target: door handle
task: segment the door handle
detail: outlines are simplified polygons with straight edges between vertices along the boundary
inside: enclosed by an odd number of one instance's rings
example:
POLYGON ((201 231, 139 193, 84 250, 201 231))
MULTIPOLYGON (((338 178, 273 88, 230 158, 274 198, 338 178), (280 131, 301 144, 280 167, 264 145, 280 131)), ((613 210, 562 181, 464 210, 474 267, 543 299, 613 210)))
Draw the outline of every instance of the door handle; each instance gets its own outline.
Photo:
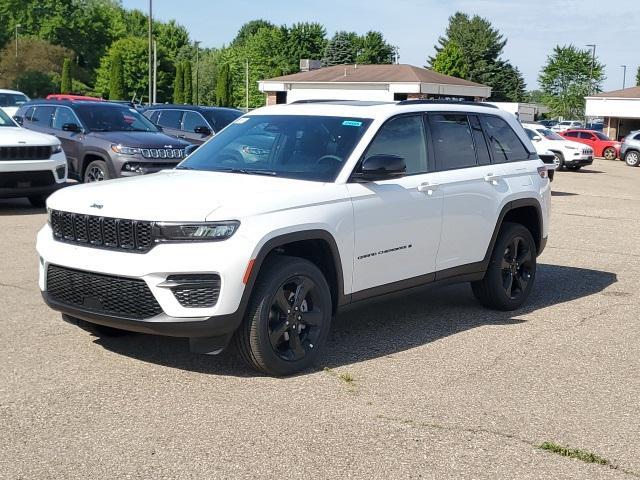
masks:
POLYGON ((429 195, 432 195, 434 191, 438 189, 438 184, 427 182, 425 182, 419 185, 418 184, 417 190, 420 192, 425 193, 429 195))
POLYGON ((484 180, 489 183, 493 185, 498 185, 498 181, 501 177, 492 173, 488 173, 484 176, 484 180))

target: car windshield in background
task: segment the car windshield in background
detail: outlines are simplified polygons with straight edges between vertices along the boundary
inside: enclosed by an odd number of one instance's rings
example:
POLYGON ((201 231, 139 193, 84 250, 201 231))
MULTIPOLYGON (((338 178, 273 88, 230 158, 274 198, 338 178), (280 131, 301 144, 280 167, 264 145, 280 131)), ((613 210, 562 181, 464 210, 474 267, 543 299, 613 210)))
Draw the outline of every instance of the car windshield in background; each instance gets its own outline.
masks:
POLYGON ((321 116, 284 115, 254 115, 240 118, 197 150, 176 168, 186 169, 268 175, 307 180, 328 182, 334 180, 370 123, 369 119, 321 116))
POLYGON ((110 105, 101 105, 97 102, 90 105, 80 105, 75 108, 75 111, 86 127, 91 131, 103 132, 120 131, 129 131, 158 132, 157 127, 142 115, 132 108, 122 107, 110 105))
POLYGON ((14 107, 19 106, 30 100, 26 96, 22 94, 8 93, 0 93, 0 107, 14 107))
POLYGON ((592 132, 597 138, 601 140, 610 141, 611 139, 606 135, 600 132, 595 131, 593 132, 592 132))
POLYGON ((217 131, 221 130, 238 118, 243 114, 243 112, 230 109, 228 110, 206 110, 203 112, 205 117, 213 127, 217 131))
POLYGON ((0 110, 0 127, 15 127, 16 125, 13 121, 4 111, 0 110))
POLYGON ((547 139, 550 140, 565 140, 567 139, 554 132, 550 130, 546 129, 541 129, 537 131, 547 139))

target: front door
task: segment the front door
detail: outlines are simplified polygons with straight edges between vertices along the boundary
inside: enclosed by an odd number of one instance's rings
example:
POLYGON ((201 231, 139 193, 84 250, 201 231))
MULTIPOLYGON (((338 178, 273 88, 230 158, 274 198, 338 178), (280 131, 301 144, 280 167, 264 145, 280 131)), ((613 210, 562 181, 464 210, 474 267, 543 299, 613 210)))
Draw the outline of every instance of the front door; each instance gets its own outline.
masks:
POLYGON ((81 132, 64 131, 62 126, 73 123, 81 127, 80 121, 72 110, 67 107, 57 107, 53 116, 52 127, 53 132, 60 140, 67 159, 68 166, 73 176, 80 178, 80 166, 82 150, 82 144, 85 134, 81 132))
MULTIPOLYGON (((425 127, 422 113, 394 117, 382 126, 363 157, 381 154, 397 155, 405 159, 407 166, 407 176, 398 179, 361 183, 348 183, 348 189, 353 201, 355 234, 354 262, 352 290, 355 299, 377 293, 366 290, 378 286, 383 291, 394 291, 393 282, 412 279, 417 283, 429 280, 429 274, 433 274, 440 237, 442 208, 442 192, 433 184, 429 171, 425 127)), ((396 288, 403 288, 404 282, 396 288)))

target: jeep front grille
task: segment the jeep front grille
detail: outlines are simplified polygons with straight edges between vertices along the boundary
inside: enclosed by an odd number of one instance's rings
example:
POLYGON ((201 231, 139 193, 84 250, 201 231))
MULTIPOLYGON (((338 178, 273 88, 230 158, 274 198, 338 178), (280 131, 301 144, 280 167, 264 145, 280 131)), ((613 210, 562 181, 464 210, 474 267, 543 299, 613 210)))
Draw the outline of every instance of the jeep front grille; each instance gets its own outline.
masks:
POLYGON ((52 146, 5 146, 0 148, 0 161, 19 160, 44 160, 49 159, 52 153, 52 146))
POLYGON ((144 148, 140 150, 144 158, 163 159, 181 159, 185 156, 184 154, 184 150, 180 149, 160 148, 150 149, 144 148))
POLYGON ((162 309, 145 282, 140 279, 134 279, 107 275, 72 269, 49 264, 47 269, 46 288, 49 299, 59 304, 69 306, 79 310, 137 320, 147 319, 162 313, 162 309))
POLYGON ((144 253, 151 249, 153 245, 152 223, 150 222, 87 215, 51 210, 51 226, 55 240, 92 247, 144 253))

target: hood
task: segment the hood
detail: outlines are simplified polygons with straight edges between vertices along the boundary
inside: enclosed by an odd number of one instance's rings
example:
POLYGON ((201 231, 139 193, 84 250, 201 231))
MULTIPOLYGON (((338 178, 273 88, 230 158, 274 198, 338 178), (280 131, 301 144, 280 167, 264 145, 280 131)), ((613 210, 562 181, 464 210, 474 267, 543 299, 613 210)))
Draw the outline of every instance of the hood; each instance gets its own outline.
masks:
POLYGON ((18 106, 10 106, 8 107, 2 107, 2 109, 5 113, 11 117, 12 117, 15 115, 19 108, 18 106))
POLYGON ((172 137, 160 132, 138 132, 116 131, 114 132, 91 132, 90 135, 96 138, 102 139, 114 144, 120 144, 125 146, 143 148, 184 148, 190 144, 182 140, 172 137))
POLYGON ((167 170, 158 173, 137 177, 122 178, 103 182, 71 186, 58 191, 49 197, 47 204, 48 208, 91 215, 153 221, 185 221, 230 220, 240 219, 247 216, 341 200, 346 198, 344 185, 253 175, 213 172, 176 170, 167 170))
POLYGON ((569 140, 566 140, 564 143, 565 146, 570 146, 578 149, 581 151, 587 148, 592 150, 594 149, 590 146, 582 143, 569 140))
POLYGON ((21 127, 0 127, 0 146, 13 146, 28 145, 32 146, 39 145, 56 145, 60 143, 56 137, 26 129, 21 127))

